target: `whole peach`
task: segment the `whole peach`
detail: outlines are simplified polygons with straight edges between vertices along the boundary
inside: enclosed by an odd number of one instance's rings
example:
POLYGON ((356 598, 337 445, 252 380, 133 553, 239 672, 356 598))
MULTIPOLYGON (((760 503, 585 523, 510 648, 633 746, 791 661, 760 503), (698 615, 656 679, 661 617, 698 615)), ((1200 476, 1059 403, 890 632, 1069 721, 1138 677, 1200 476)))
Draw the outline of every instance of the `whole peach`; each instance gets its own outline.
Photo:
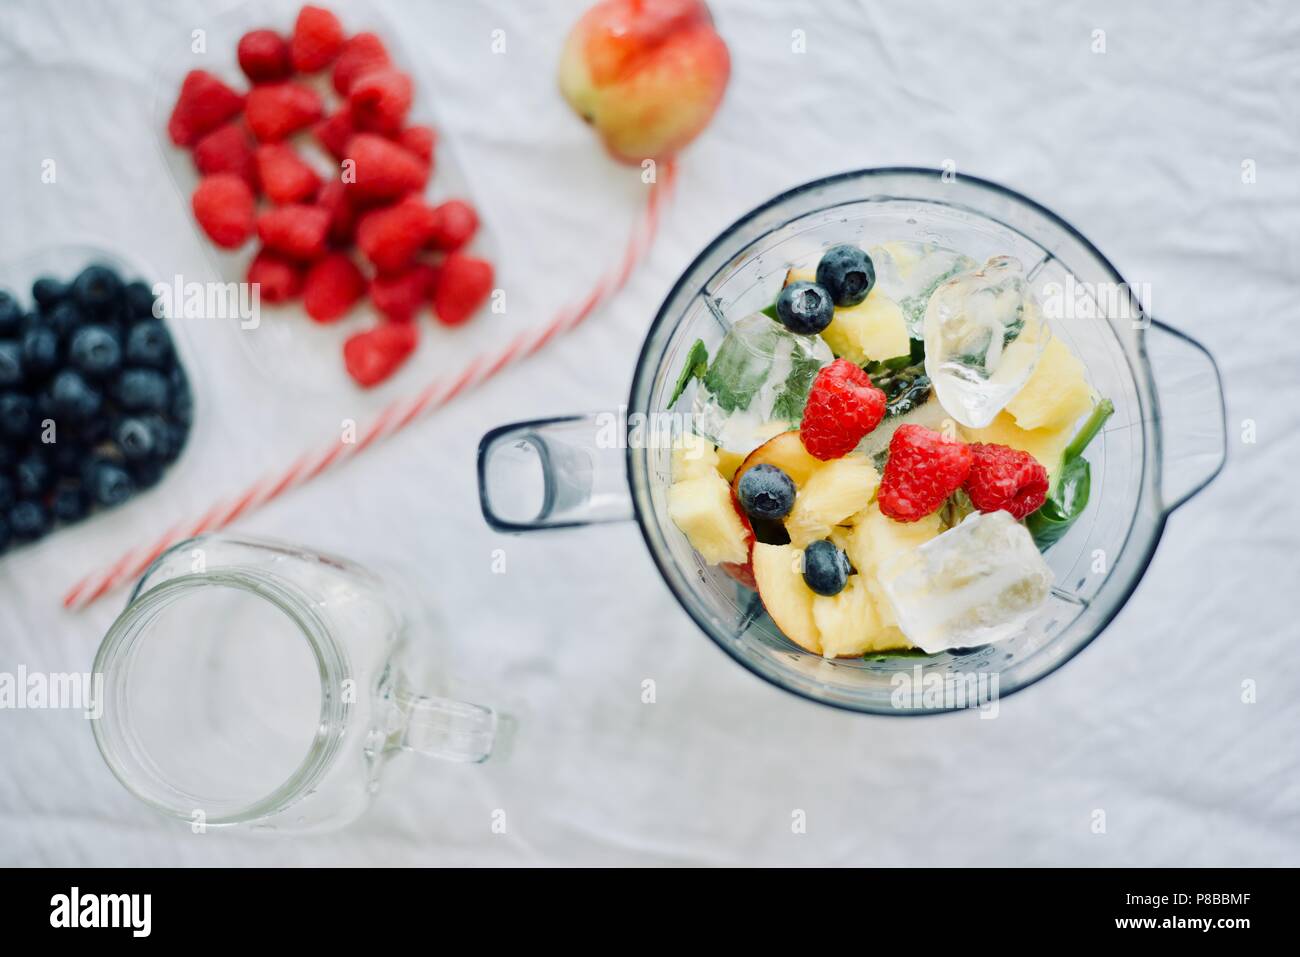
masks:
POLYGON ((576 112, 598 130, 608 151, 622 162, 639 163, 646 159, 662 159, 677 153, 701 132, 718 108, 730 75, 730 60, 726 45, 715 30, 710 12, 703 0, 601 0, 580 19, 567 38, 559 69, 560 91, 576 112))

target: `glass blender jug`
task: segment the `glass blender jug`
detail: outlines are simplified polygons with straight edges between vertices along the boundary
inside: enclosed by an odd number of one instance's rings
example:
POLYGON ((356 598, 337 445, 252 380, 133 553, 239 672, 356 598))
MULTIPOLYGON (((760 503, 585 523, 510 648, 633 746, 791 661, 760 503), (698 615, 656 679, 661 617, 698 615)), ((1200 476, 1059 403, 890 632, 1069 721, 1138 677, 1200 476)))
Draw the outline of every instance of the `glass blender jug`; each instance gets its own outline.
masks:
POLYGON ((493 528, 510 533, 634 518, 663 579, 686 612, 719 647, 753 673, 794 694, 848 710, 889 715, 922 714, 956 709, 950 701, 898 701, 900 679, 995 677, 1002 698, 1056 670, 1100 634, 1135 589, 1154 553, 1169 514, 1207 484, 1225 463, 1226 437, 1222 385, 1209 352, 1192 339, 1151 318, 1109 261, 1068 223, 1035 202, 1002 186, 970 176, 946 180, 937 169, 881 168, 839 174, 794 188, 748 213, 712 242, 685 271, 658 312, 643 345, 627 404, 618 416, 617 441, 610 441, 610 414, 518 423, 496 429, 481 440, 478 467, 483 514, 493 528), (998 254, 1016 256, 1040 302, 1054 285, 1092 297, 1091 307, 1072 318, 1052 319, 1052 329, 1084 363, 1095 390, 1112 401, 1116 412, 1087 450, 1092 478, 1087 510, 1045 555, 1056 581, 1046 608, 1021 636, 986 646, 925 656, 827 660, 798 648, 775 628, 757 595, 701 560, 667 515, 671 442, 658 440, 673 389, 692 342, 702 339, 713 356, 731 322, 772 304, 789 265, 815 262, 826 248, 839 243, 871 244, 903 239, 951 247, 980 262, 998 254))

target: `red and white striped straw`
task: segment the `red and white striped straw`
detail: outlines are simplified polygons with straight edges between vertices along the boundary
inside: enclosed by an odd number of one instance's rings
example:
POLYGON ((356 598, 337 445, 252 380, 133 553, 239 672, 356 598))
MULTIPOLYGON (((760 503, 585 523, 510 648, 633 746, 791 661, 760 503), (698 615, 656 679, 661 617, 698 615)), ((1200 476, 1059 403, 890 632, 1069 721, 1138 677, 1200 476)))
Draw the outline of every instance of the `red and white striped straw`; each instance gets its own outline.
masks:
POLYGON ((259 479, 240 494, 219 502, 198 518, 177 523, 151 545, 129 551, 112 564, 79 580, 63 597, 63 607, 74 610, 85 608, 121 585, 135 581, 166 550, 181 541, 228 526, 290 490, 306 484, 324 472, 339 465, 489 379, 507 367, 540 351, 554 339, 576 328, 598 308, 622 289, 653 243, 663 207, 670 196, 676 173, 675 161, 660 164, 645 207, 631 231, 622 261, 600 278, 582 302, 562 308, 550 322, 539 329, 522 331, 498 353, 477 355, 456 377, 436 379, 414 396, 393 401, 351 444, 337 439, 315 451, 304 454, 287 469, 259 479))

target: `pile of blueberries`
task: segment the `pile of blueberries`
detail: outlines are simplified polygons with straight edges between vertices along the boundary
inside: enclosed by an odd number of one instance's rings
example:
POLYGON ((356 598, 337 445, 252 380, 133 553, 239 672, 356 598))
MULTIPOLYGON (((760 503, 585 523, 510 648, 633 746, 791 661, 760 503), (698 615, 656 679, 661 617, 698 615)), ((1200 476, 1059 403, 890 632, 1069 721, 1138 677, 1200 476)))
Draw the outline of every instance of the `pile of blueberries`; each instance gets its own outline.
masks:
POLYGON ((125 282, 115 269, 92 263, 68 283, 44 276, 32 285, 32 309, 25 311, 11 293, 0 290, 0 554, 14 545, 39 539, 60 525, 77 522, 96 509, 116 506, 159 482, 167 466, 177 459, 189 435, 193 409, 192 390, 164 321, 155 316, 152 288, 142 281, 125 282))

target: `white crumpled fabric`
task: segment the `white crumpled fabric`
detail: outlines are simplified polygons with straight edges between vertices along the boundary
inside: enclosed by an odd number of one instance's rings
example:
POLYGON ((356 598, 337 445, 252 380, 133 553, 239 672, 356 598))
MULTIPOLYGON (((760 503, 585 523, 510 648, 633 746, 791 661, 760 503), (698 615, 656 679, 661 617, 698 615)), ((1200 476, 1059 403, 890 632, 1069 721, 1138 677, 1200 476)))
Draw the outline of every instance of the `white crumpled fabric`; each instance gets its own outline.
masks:
MULTIPOLYGON (((1285 3, 1061 6, 716 0, 714 14, 734 56, 733 82, 712 128, 682 156, 678 196, 651 257, 620 298, 579 331, 349 466, 249 517, 241 529, 404 565, 450 621, 450 662, 460 688, 519 722, 509 754, 478 768, 405 757, 391 764, 372 811, 345 832, 283 839, 190 830, 164 822, 124 792, 99 760, 86 720, 67 711, 0 711, 0 863, 28 865, 804 864, 1293 865, 1300 863, 1300 634, 1293 592, 1300 573, 1295 485, 1300 465, 1300 57, 1300 8, 1285 3), (513 539, 489 533, 477 511, 473 456, 481 434, 505 420, 616 407, 624 399, 646 325, 681 269, 727 223, 782 189, 830 172, 869 165, 941 165, 949 161, 1041 200, 1094 241, 1131 282, 1150 284, 1158 317, 1200 339, 1217 358, 1226 381, 1230 462, 1218 481, 1174 516, 1144 582, 1105 635, 1059 673, 1002 703, 997 721, 971 713, 910 721, 855 716, 798 700, 751 677, 710 645, 671 599, 631 524, 513 539), (657 682, 657 704, 641 703, 643 679, 657 682), (506 574, 493 573, 492 550, 505 549, 506 574), (805 31, 806 53, 791 52, 794 30, 805 31), (791 830, 794 811, 806 812, 806 834, 791 830), (1245 681, 1255 681, 1256 703, 1242 703, 1245 681), (506 811, 506 833, 493 833, 495 811, 506 811), (1105 30, 1105 53, 1093 53, 1094 31, 1105 30), (1249 158, 1257 182, 1241 182, 1249 158)), ((0 261, 39 245, 98 235, 169 274, 212 269, 153 139, 153 71, 171 44, 180 50, 221 4, 19 0, 0 7, 0 261), (59 186, 40 183, 40 162, 60 157, 59 186)), ((558 45, 583 3, 377 2, 419 59, 419 95, 433 94, 443 137, 454 144, 494 237, 512 316, 480 316, 479 324, 540 321, 558 304, 581 296, 609 261, 644 193, 637 172, 610 163, 554 91, 558 45)), ((74 616, 58 609, 59 594, 80 575, 336 428, 249 373, 242 352, 203 346, 203 463, 131 506, 0 561, 0 670, 84 671, 123 594, 74 616)), ((337 3, 352 29, 368 25, 352 4, 337 3)))

